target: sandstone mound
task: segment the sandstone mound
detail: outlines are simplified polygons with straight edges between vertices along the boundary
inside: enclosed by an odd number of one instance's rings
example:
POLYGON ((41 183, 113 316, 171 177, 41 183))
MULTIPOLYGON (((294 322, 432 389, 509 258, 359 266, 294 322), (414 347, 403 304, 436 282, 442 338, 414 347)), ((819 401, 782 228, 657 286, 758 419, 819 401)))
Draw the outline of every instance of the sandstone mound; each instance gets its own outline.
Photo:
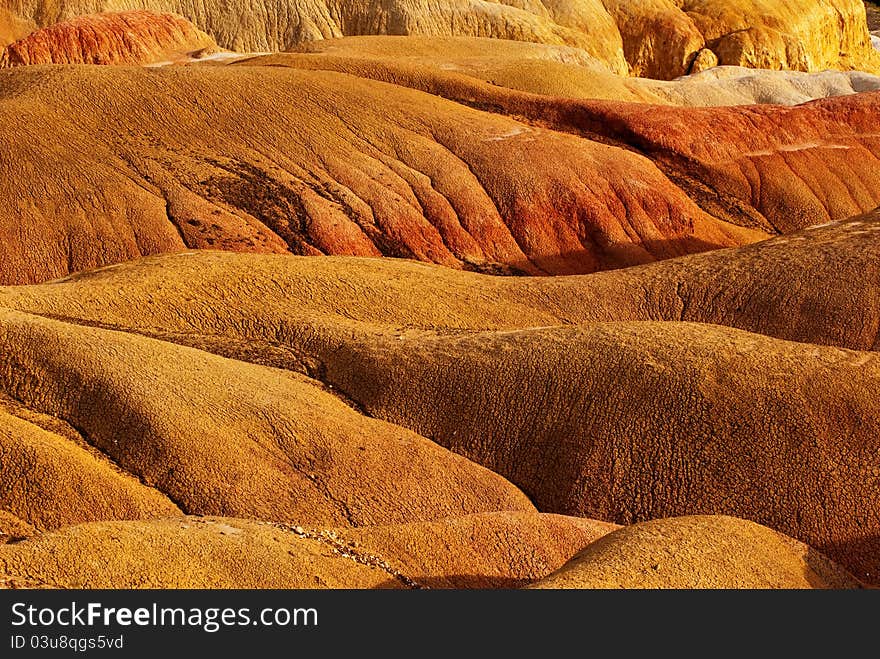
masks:
POLYGON ((606 63, 580 49, 569 46, 497 39, 484 37, 446 36, 392 36, 374 35, 326 39, 299 44, 287 51, 291 54, 307 54, 324 56, 328 58, 359 58, 391 63, 403 60, 420 64, 443 66, 448 70, 484 62, 500 63, 514 61, 547 61, 570 64, 610 73, 606 63))
POLYGON ((794 105, 817 99, 880 89, 880 76, 854 71, 825 71, 813 73, 790 71, 757 70, 738 66, 717 66, 709 70, 668 81, 616 75, 599 61, 574 48, 531 43, 472 38, 381 37, 376 36, 321 40, 297 46, 294 54, 271 58, 275 62, 295 63, 302 68, 322 68, 354 73, 364 71, 364 59, 381 68, 399 71, 398 76, 405 80, 408 73, 422 81, 434 77, 439 85, 451 75, 465 75, 505 88, 564 98, 614 100, 692 106, 720 106, 762 103, 794 105))
POLYGON ((509 588, 518 587, 547 575, 584 547, 617 527, 606 522, 558 515, 514 512, 473 515, 417 524, 346 529, 334 534, 334 538, 357 551, 383 556, 392 568, 409 576, 416 584, 431 588, 509 588))
POLYGON ((868 39, 864 4, 859 0, 735 0, 603 0, 621 30, 626 57, 635 74, 655 78, 670 78, 715 64, 745 66, 753 68, 819 71, 829 68, 875 69, 880 61, 872 50, 868 39))
POLYGON ((116 67, 19 68, 0 77, 0 140, 9 156, 0 163, 0 282, 21 283, 51 279, 73 271, 134 258, 142 254, 197 248, 218 248, 241 251, 408 257, 466 269, 537 274, 586 272, 756 241, 767 234, 705 214, 649 160, 628 150, 529 125, 498 114, 477 111, 428 94, 332 72, 314 72, 275 67, 217 66, 152 70, 116 67))
POLYGON ((25 538, 38 534, 37 530, 19 518, 4 510, 0 510, 0 544, 4 544, 10 540, 16 540, 25 538))
POLYGON ((0 587, 23 588, 313 588, 358 588, 403 587, 402 583, 380 567, 356 562, 333 552, 333 546, 320 541, 299 537, 286 530, 257 522, 219 518, 184 518, 139 522, 98 522, 70 527, 14 545, 0 545, 0 587))
MULTIPOLYGON (((0 311, 0 335, 6 348, 0 358, 0 387, 3 393, 37 412, 59 418, 76 428, 82 439, 148 486, 163 492, 186 513, 232 515, 284 522, 295 518, 304 523, 341 526, 419 521, 474 512, 533 508, 521 493, 499 477, 406 430, 364 417, 315 383, 294 375, 134 335, 95 329, 5 310, 0 311)), ((144 497, 134 485, 118 481, 96 464, 89 468, 100 476, 85 493, 74 490, 54 506, 70 517, 94 502, 76 498, 110 486, 130 498, 144 497)), ((63 456, 52 463, 57 470, 74 460, 87 461, 56 435, 53 450, 63 456)), ((39 473, 31 470, 25 482, 39 482, 39 473)), ((64 482, 42 488, 64 490, 64 482)), ((126 511, 120 495, 117 511, 126 511)), ((48 455, 49 445, 39 449, 48 455)))
POLYGON ((0 399, 0 454, 4 455, 0 468, 0 508, 39 529, 55 528, 84 521, 164 517, 180 514, 180 509, 162 494, 142 484, 118 468, 104 456, 87 445, 71 427, 52 417, 35 414, 11 402, 0 399))
POLYGON ((611 137, 638 144, 642 152, 666 164, 666 172, 708 210, 716 204, 743 204, 755 208, 775 230, 785 232, 829 221, 836 221, 875 208, 880 202, 875 191, 880 170, 866 165, 877 160, 877 140, 868 134, 876 128, 876 103, 880 102, 880 92, 828 99, 790 108, 769 106, 729 108, 721 115, 709 108, 694 108, 687 111, 632 105, 599 110, 586 124, 574 118, 572 126, 592 127, 611 137), (617 122, 606 130, 601 124, 612 118, 617 122), (728 137, 733 133, 739 135, 735 145, 728 137), (806 139, 791 140, 791 136, 796 132, 806 139), (700 134, 700 140, 688 138, 700 134))
MULTIPOLYGON (((74 271, 187 247, 260 252, 407 257, 485 273, 572 274, 631 265, 758 240, 776 232, 848 217, 880 205, 875 119, 880 93, 861 94, 790 108, 676 108, 556 99, 498 88, 461 75, 434 92, 497 110, 482 112, 423 92, 340 73, 273 66, 171 67, 159 71, 118 67, 18 68, 0 76, 0 140, 8 156, 0 164, 0 282, 9 283, 45 281, 74 271)), ((368 61, 366 74, 385 75, 368 61)))
MULTIPOLYGON (((229 340, 231 355, 247 348, 247 359, 264 359, 280 365, 298 364, 349 334, 352 340, 381 329, 489 331, 616 321, 685 321, 728 326, 791 341, 859 350, 880 350, 876 327, 880 324, 880 245, 875 237, 880 229, 880 215, 876 212, 847 222, 830 224, 740 248, 714 251, 634 268, 563 278, 498 278, 439 268, 402 260, 339 258, 316 259, 206 252, 153 257, 75 275, 46 285, 0 288, 0 306, 38 315, 148 334, 177 341, 229 340), (274 350, 278 344, 295 349, 291 352, 274 350)), ((208 349, 222 351, 224 346, 205 343, 208 349)))
POLYGON ((665 519, 616 530, 591 521, 530 513, 504 513, 455 518, 432 523, 337 531, 287 527, 237 519, 192 517, 136 522, 95 522, 67 528, 0 548, 0 587, 109 588, 373 588, 513 587, 530 583, 536 588, 859 588, 859 581, 815 550, 760 525, 729 517, 711 516, 665 519))
POLYGON ((0 54, 0 68, 41 64, 146 64, 181 58, 190 53, 216 49, 216 45, 210 37, 195 28, 186 20, 178 16, 147 11, 130 11, 77 17, 33 32, 21 40, 7 46, 0 54))
POLYGON ((818 226, 742 248, 712 252, 629 269, 548 284, 561 305, 560 317, 596 321, 627 320, 681 320, 729 326, 793 341, 862 350, 880 350, 880 264, 880 249, 874 237, 880 233, 880 210, 845 222, 818 226), (587 307, 578 311, 579 304, 587 307))
POLYGON ((608 535, 592 544, 559 571, 532 586, 536 588, 762 588, 803 589, 858 588, 860 583, 845 571, 814 550, 768 528, 736 518, 720 516, 696 516, 652 521, 624 528, 608 535))
POLYGON ((4 5, 22 19, 37 22, 42 27, 79 15, 124 9, 146 9, 183 15, 217 40, 222 47, 244 52, 285 50, 304 42, 329 38, 362 35, 474 36, 576 47, 604 62, 615 73, 670 79, 717 63, 765 68, 819 71, 828 68, 878 70, 880 57, 871 47, 862 0, 794 0, 784 3, 767 0, 675 0, 552 0, 544 3, 510 1, 479 3, 454 0, 427 3, 396 0, 368 3, 338 0, 245 0, 235 3, 187 0, 83 0, 62 4, 49 0, 4 0, 4 5))
POLYGON ((591 326, 461 334, 421 332, 400 338, 382 337, 371 346, 367 338, 337 350, 324 363, 324 380, 362 405, 369 414, 405 426, 495 471, 522 488, 540 510, 629 523, 660 517, 709 512, 747 517, 784 532, 830 554, 857 574, 877 579, 880 520, 874 502, 880 494, 880 423, 880 359, 877 355, 787 342, 709 325, 670 323, 611 323, 591 326))
POLYGON ((335 64, 276 54, 247 62, 297 68, 333 68, 353 74, 418 89, 468 105, 515 117, 519 120, 621 147, 650 157, 666 175, 708 213, 733 223, 772 232, 785 232, 828 221, 841 220, 880 206, 877 160, 876 120, 880 91, 825 99, 793 107, 772 106, 716 108, 683 108, 592 100, 555 98, 498 87, 459 73, 430 71, 426 76, 424 67, 408 67, 354 58, 335 64))
POLYGON ((340 531, 278 526, 235 519, 193 517, 145 522, 99 522, 72 527, 0 549, 0 586, 25 587, 38 585, 72 588, 348 588, 513 587, 546 576, 614 526, 599 522, 531 513, 495 513, 425 523, 340 531))
MULTIPOLYGON (((880 93, 874 92, 826 99, 794 107, 750 106, 723 108, 678 108, 596 101, 565 100, 501 90, 480 84, 449 80, 439 88, 439 94, 480 107, 488 106, 564 131, 632 148, 651 159, 705 211, 733 222, 768 230, 785 232, 828 221, 838 221, 878 206, 876 116, 880 93)), ((406 83, 418 87, 418 81, 410 79, 406 83)))

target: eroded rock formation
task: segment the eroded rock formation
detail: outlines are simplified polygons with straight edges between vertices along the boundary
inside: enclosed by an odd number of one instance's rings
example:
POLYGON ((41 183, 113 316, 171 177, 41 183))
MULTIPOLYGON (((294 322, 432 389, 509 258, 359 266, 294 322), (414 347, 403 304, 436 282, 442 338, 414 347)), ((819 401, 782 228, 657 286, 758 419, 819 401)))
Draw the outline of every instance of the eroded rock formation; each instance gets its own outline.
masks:
POLYGON ((615 526, 601 522, 534 513, 510 512, 454 517, 435 522, 383 526, 361 529, 314 529, 308 526, 269 524, 237 519, 192 517, 138 522, 102 522, 70 527, 6 548, 0 547, 0 586, 171 588, 433 588, 513 587, 544 577, 615 526), (64 561, 51 560, 52 556, 64 556, 64 561))
POLYGON ((84 0, 60 4, 51 0, 3 0, 1 7, 42 27, 79 15, 126 9, 143 9, 181 14, 216 39, 222 47, 243 52, 281 51, 305 42, 344 36, 389 34, 400 35, 488 37, 576 47, 603 61, 614 73, 670 78, 691 72, 695 61, 767 68, 819 71, 827 68, 878 70, 880 57, 872 48, 867 29, 865 10, 862 0, 792 0, 783 4, 772 0, 656 0, 568 0, 474 3, 458 0, 407 2, 397 0, 369 3, 340 0, 240 0, 232 4, 215 0, 84 0))
POLYGON ((744 66, 755 68, 819 71, 829 68, 858 69, 876 69, 878 61, 868 39, 864 4, 859 0, 788 0, 784 2, 768 0, 604 0, 620 28, 627 58, 635 74, 655 78, 667 79, 688 73, 699 59, 709 59, 700 63, 698 70, 713 64, 744 66))
MULTIPOLYGON (((157 488, 187 513, 231 515, 275 521, 294 519, 334 526, 411 522, 482 511, 533 509, 527 499, 514 487, 496 475, 406 430, 364 417, 314 383, 277 371, 150 339, 74 325, 5 310, 0 312, 0 336, 6 349, 0 359, 2 392, 38 414, 60 417, 76 430, 74 440, 89 443, 141 482, 113 482, 105 457, 90 461, 86 455, 54 460, 56 469, 76 459, 98 475, 91 487, 124 491, 116 497, 117 512, 124 510, 123 496, 152 502, 143 516, 155 516, 155 510, 172 508, 163 497, 146 492, 142 486, 157 488), (203 412, 207 408, 215 411, 209 423, 203 412)), ((21 501, 18 489, 7 492, 3 507, 39 528, 83 519, 78 509, 88 502, 53 495, 70 488, 28 470, 31 494, 41 505, 21 501)), ((44 454, 54 441, 74 451, 59 433, 36 428, 24 418, 3 439, 12 470, 22 469, 26 458, 12 459, 34 448, 33 432, 44 437, 44 454)), ((106 515, 96 510, 93 520, 106 515)))
POLYGON ((399 77, 400 71, 351 60, 360 74, 308 70, 302 59, 283 57, 230 66, 173 67, 157 70, 116 67, 20 68, 0 76, 0 139, 8 156, 0 164, 0 282, 29 283, 153 253, 199 248, 278 253, 408 257, 459 268, 502 273, 573 274, 632 265, 720 247, 750 243, 773 234, 854 215, 880 204, 875 120, 880 94, 865 93, 795 107, 677 108, 554 98, 503 89, 463 75, 440 78, 399 77))
POLYGON ((720 106, 762 103, 793 105, 817 99, 880 89, 880 76, 858 71, 829 71, 814 72, 760 70, 737 66, 717 66, 717 60, 710 64, 713 68, 669 81, 615 75, 600 61, 575 48, 522 42, 474 38, 378 37, 374 36, 323 40, 300 45, 287 56, 274 56, 271 61, 307 68, 323 68, 367 75, 363 60, 373 63, 375 71, 386 69, 385 79, 390 79, 396 70, 395 80, 405 84, 408 79, 422 79, 412 85, 425 89, 425 79, 433 78, 438 89, 443 89, 444 81, 461 74, 501 87, 561 98, 598 99, 692 106, 720 106))
POLYGON ((172 67, 160 70, 121 68, 20 69, 4 73, 0 142, 8 144, 0 181, 1 282, 18 283, 51 279, 77 270, 188 247, 243 251, 409 257, 460 268, 537 274, 585 272, 755 241, 767 233, 714 218, 703 211, 648 159, 627 150, 468 108, 421 92, 331 72, 298 71, 287 67, 228 67, 172 67), (13 136, 32 135, 26 144, 13 136), (51 136, 39 127, 54 125, 51 136))
POLYGON ((216 45, 211 38, 195 28, 186 20, 177 16, 146 11, 129 11, 125 12, 76 17, 36 31, 0 50, 0 68, 42 64, 146 64, 166 61, 183 57, 190 53, 216 50, 216 45))
POLYGON ((809 547, 764 527, 738 519, 720 516, 702 516, 666 519, 643 523, 622 529, 592 544, 562 569, 533 586, 537 588, 780 588, 853 588, 859 585, 850 575, 809 547))

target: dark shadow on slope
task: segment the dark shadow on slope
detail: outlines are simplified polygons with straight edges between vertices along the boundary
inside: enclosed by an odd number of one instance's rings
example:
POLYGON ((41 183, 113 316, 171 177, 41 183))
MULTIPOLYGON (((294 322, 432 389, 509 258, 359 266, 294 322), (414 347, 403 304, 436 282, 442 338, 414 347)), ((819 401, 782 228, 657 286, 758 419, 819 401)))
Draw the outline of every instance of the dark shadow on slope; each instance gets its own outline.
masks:
POLYGON ((594 251, 586 249, 543 255, 531 255, 531 261, 517 261, 507 264, 486 262, 478 265, 468 264, 463 269, 496 275, 520 275, 537 266, 550 276, 591 274, 597 272, 622 269, 694 254, 730 248, 730 245, 721 245, 690 236, 662 240, 653 240, 640 243, 612 243, 602 240, 598 237, 592 238, 597 247, 594 251))
MULTIPOLYGON (((820 559, 824 558, 819 552, 838 563, 867 585, 874 588, 880 587, 880 534, 874 533, 858 538, 831 543, 816 547, 818 551, 808 556, 808 562, 813 561, 820 569, 825 565, 820 559)), ((811 563, 809 564, 818 573, 823 574, 811 563)))

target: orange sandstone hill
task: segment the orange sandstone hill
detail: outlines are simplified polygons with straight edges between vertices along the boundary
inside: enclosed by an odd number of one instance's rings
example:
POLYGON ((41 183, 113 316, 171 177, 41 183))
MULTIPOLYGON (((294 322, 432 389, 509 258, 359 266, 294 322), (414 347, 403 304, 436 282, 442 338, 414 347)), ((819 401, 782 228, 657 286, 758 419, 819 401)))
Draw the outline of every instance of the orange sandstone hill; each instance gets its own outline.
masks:
MULTIPOLYGON (((0 507, 41 531, 79 522, 106 519, 137 519, 180 514, 180 509, 165 496, 125 472, 80 438, 79 434, 65 422, 51 416, 33 412, 5 397, 0 402, 0 450, 4 458, 0 466, 0 478, 5 485, 0 493, 0 507)), ((5 531, 0 525, 0 532, 15 535, 14 531, 5 531)))
POLYGON ((318 72, 268 66, 212 66, 151 69, 111 67, 23 68, 0 73, 0 140, 8 156, 0 163, 0 282, 23 283, 50 279, 85 268, 127 260, 145 254, 195 248, 219 248, 237 251, 408 257, 460 268, 533 274, 585 272, 755 241, 767 233, 716 219, 699 208, 648 159, 628 150, 521 122, 501 114, 480 111, 422 92, 333 72, 318 72))
POLYGON ((77 17, 36 31, 0 51, 0 68, 41 64, 148 64, 182 57, 189 53, 217 49, 211 37, 194 28, 187 20, 177 16, 146 11, 125 12, 77 17))
POLYGON ((702 323, 619 323, 467 333, 437 331, 351 342, 325 362, 325 380, 361 405, 370 415, 403 425, 497 472, 521 488, 540 510, 628 523, 660 517, 709 512, 746 517, 785 532, 835 557, 858 573, 876 579, 878 514, 874 505, 878 494, 880 418, 880 358, 875 354, 789 342, 702 323))
POLYGON ((486 272, 530 274, 575 274, 633 265, 715 248, 747 244, 771 235, 861 213, 880 204, 876 125, 880 94, 858 94, 790 108, 763 106, 711 110, 558 99, 498 88, 465 76, 424 91, 369 78, 386 74, 368 64, 364 75, 297 68, 300 64, 268 59, 260 65, 170 67, 158 70, 121 67, 22 67, 0 73, 0 140, 6 156, 0 163, 0 282, 31 283, 148 254, 195 248, 309 255, 395 256, 486 272))
POLYGON ((668 78, 717 64, 742 65, 759 68, 813 71, 829 68, 869 68, 877 65, 877 53, 868 52, 869 42, 865 41, 866 24, 864 3, 858 0, 674 0, 602 0, 605 6, 615 19, 622 35, 625 54, 632 70, 647 77, 668 78))
MULTIPOLYGON (((719 66, 669 81, 618 75, 612 72, 600 61, 573 47, 469 37, 415 37, 369 36, 322 40, 301 44, 285 55, 272 57, 272 62, 302 67, 327 69, 378 77, 383 70, 382 79, 427 89, 429 79, 436 93, 464 76, 487 82, 494 86, 564 98, 598 99, 692 106, 744 105, 758 103, 794 105, 821 98, 880 89, 880 77, 865 72, 828 70, 810 73, 801 71, 756 69, 740 66, 719 66)), ((249 59, 250 64, 264 60, 249 59)))
POLYGON ((423 588, 514 587, 545 577, 599 537, 617 527, 602 522, 527 512, 500 512, 449 518, 433 522, 371 527, 355 530, 293 526, 226 518, 179 518, 134 522, 101 522, 69 527, 0 549, 0 587, 251 588, 423 588), (63 562, 46 560, 49 556, 64 557, 63 562))
POLYGON ((825 99, 793 107, 758 106, 674 108, 645 104, 557 97, 524 92, 487 83, 477 77, 435 67, 389 63, 373 57, 308 57, 285 54, 262 57, 243 62, 309 69, 331 69, 422 90, 470 106, 518 118, 522 121, 630 150, 648 157, 677 185, 707 212, 728 221, 773 232, 787 231, 872 210, 878 205, 877 121, 880 93, 874 92, 825 99))
POLYGON ((846 572, 809 547, 764 527, 739 519, 721 516, 700 516, 665 519, 639 524, 616 531, 593 543, 557 572, 534 584, 532 588, 764 588, 855 588, 859 584, 846 572))
POLYGON ((0 388, 29 412, 19 415, 14 405, 6 410, 18 417, 1 436, 16 487, 3 492, 0 506, 38 528, 92 519, 161 516, 178 507, 188 513, 225 515, 338 526, 410 522, 485 511, 534 509, 524 495, 500 477, 407 430, 361 415, 318 383, 290 373, 136 335, 71 324, 0 309, 0 338, 5 348, 0 359, 0 388), (97 488, 116 500, 102 508, 81 496, 97 488), (79 463, 81 473, 49 480, 47 472, 79 463), (78 482, 87 472, 94 474, 85 490, 78 482), (113 473, 118 467, 135 476, 136 481, 113 473), (78 445, 88 444, 100 453, 76 451, 78 445), (64 423, 46 424, 47 417, 60 418, 64 423))
POLYGON ((38 531, 28 524, 10 513, 0 509, 0 544, 4 544, 10 541, 18 540, 38 534, 38 531))

